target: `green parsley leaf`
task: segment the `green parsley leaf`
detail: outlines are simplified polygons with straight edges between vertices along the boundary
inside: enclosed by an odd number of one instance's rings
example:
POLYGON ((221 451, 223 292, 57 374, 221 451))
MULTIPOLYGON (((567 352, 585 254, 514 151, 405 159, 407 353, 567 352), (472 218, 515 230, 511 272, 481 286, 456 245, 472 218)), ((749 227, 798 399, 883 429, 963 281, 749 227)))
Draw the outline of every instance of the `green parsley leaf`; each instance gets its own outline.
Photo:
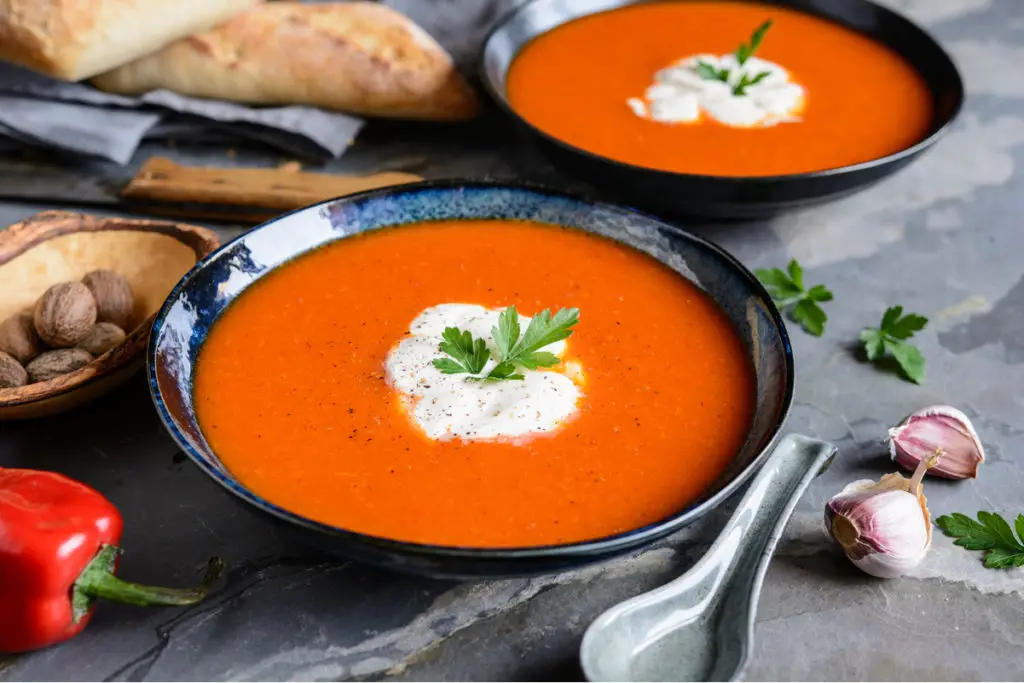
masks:
POLYGON ((985 557, 985 566, 989 568, 1007 568, 1024 567, 1024 552, 1019 552, 1015 550, 1008 550, 1001 548, 996 548, 989 551, 985 557))
POLYGON ((728 69, 717 69, 711 64, 703 60, 699 60, 696 65, 695 70, 698 75, 705 80, 712 80, 724 82, 728 82, 730 73, 728 69))
POLYGON ((769 291, 773 298, 780 296, 786 298, 790 298, 794 296, 799 296, 802 292, 802 286, 797 284, 781 269, 776 268, 774 269, 760 269, 756 271, 757 276, 769 291))
POLYGON ((823 285, 815 285, 809 290, 807 290, 807 298, 817 302, 827 302, 833 300, 833 294, 823 285))
POLYGON ((764 38, 766 33, 773 24, 773 20, 769 19, 759 26, 752 34, 749 44, 742 43, 734 53, 737 60, 741 66, 756 52, 764 38))
POLYGON ((881 360, 887 352, 896 361, 906 379, 919 384, 924 380, 925 360, 919 349, 905 341, 925 327, 928 321, 924 316, 910 313, 903 315, 903 306, 893 306, 886 310, 882 318, 879 328, 866 328, 861 332, 860 339, 863 343, 868 360, 874 362, 881 360))
POLYGON ((956 538, 955 544, 969 550, 985 550, 984 563, 987 568, 1001 568, 1024 567, 1024 514, 1019 514, 1015 520, 1016 536, 1006 520, 997 513, 981 511, 977 513, 977 522, 961 512, 939 517, 935 520, 936 524, 947 536, 956 538))
POLYGON ((464 332, 454 327, 449 327, 444 330, 439 350, 451 358, 434 359, 433 366, 445 374, 458 374, 462 373, 477 374, 482 371, 490 356, 484 339, 474 338, 468 330, 464 332))
POLYGON ((824 330, 824 326, 827 320, 827 316, 823 310, 810 298, 805 298, 793 306, 790 312, 792 319, 799 324, 809 333, 815 336, 821 336, 824 330))
POLYGON ((510 306, 500 314, 498 327, 492 329, 492 335, 499 352, 501 361, 506 361, 509 357, 520 336, 520 329, 518 313, 514 306, 510 306))
POLYGON ((516 357, 516 362, 529 369, 536 369, 539 367, 548 367, 556 365, 560 362, 558 357, 549 352, 539 351, 535 351, 526 353, 516 357))
POLYGON ((786 271, 777 268, 756 270, 756 274, 780 309, 787 311, 790 318, 810 334, 817 336, 823 335, 827 315, 818 304, 832 300, 833 294, 823 285, 815 285, 809 290, 804 290, 803 269, 795 259, 788 264, 786 271))
MULTIPOLYGON (((773 22, 770 18, 751 33, 750 43, 743 43, 733 52, 740 67, 756 52, 773 22)), ((701 60, 696 63, 694 71, 705 80, 713 80, 728 83, 731 74, 728 69, 718 69, 708 62, 701 60)), ((759 83, 769 76, 771 72, 761 72, 752 77, 744 73, 733 87, 732 91, 734 95, 741 96, 746 94, 746 88, 759 83)))
MULTIPOLYGON (((556 355, 540 349, 570 336, 579 319, 579 310, 575 308, 561 309, 553 315, 548 308, 533 317, 521 337, 518 311, 511 305, 499 315, 498 325, 491 330, 494 343, 498 350, 498 363, 486 376, 469 378, 477 380, 522 380, 525 376, 517 370, 520 366, 531 370, 557 365, 560 361, 556 355)), ((435 368, 446 374, 466 373, 479 376, 489 359, 490 353, 483 339, 474 339, 469 332, 450 327, 445 329, 439 349, 450 358, 439 358, 432 361, 435 368)))
POLYGON ((516 365, 510 361, 506 361, 500 363, 491 370, 486 377, 480 379, 497 380, 521 380, 525 378, 522 374, 517 372, 516 365))
POLYGON ((884 348, 891 354, 906 374, 908 378, 912 379, 915 383, 921 383, 924 377, 925 360, 920 350, 911 345, 900 342, 894 342, 890 340, 884 340, 884 348))
POLYGON ((433 366, 445 374, 458 374, 467 372, 467 369, 462 365, 456 361, 450 358, 442 358, 433 360, 433 366))
POLYGON ((787 273, 789 277, 798 289, 803 290, 804 288, 803 275, 803 270, 799 262, 794 259, 787 265, 787 273))
POLYGON ((903 307, 901 306, 894 306, 887 309, 883 315, 882 321, 880 327, 883 330, 891 328, 902 315, 903 307))
POLYGON ((884 337, 880 331, 872 329, 864 329, 860 335, 860 340, 864 343, 864 347, 868 360, 875 361, 883 356, 885 352, 885 341, 884 337))
POLYGON ((890 325, 885 328, 888 334, 897 339, 903 340, 908 339, 925 327, 928 321, 925 317, 914 314, 907 314, 890 325))
POLYGON ((759 73, 751 79, 746 73, 742 74, 740 79, 732 89, 732 94, 738 96, 745 96, 748 87, 758 84, 772 74, 766 71, 759 73))
POLYGON ((526 331, 513 350, 513 356, 519 356, 527 354, 566 338, 572 334, 572 329, 578 322, 579 310, 575 308, 568 309, 562 308, 553 317, 549 308, 533 316, 526 331))

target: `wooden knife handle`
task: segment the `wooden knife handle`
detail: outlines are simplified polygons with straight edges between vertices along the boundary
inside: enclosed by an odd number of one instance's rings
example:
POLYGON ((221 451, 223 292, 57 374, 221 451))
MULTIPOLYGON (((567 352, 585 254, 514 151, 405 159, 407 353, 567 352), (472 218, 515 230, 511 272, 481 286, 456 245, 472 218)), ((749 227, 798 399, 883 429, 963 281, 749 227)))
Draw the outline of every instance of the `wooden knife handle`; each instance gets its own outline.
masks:
POLYGON ((395 171, 363 176, 338 176, 298 171, 298 163, 274 169, 249 169, 194 167, 182 166, 164 157, 151 157, 120 193, 125 199, 151 202, 221 206, 248 207, 282 212, 292 210, 337 197, 375 188, 423 180, 420 176, 395 171))

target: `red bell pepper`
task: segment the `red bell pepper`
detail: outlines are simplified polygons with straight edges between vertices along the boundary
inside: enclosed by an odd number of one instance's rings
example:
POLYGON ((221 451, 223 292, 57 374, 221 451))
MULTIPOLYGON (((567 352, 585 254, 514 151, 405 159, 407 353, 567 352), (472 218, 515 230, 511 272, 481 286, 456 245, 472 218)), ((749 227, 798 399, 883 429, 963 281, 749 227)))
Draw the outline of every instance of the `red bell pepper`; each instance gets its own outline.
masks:
POLYGON ((172 589, 144 586, 127 582, 115 576, 123 523, 118 510, 97 491, 61 475, 42 471, 0 468, 0 652, 13 653, 40 649, 74 637, 86 626, 92 614, 96 599, 102 598, 135 605, 188 605, 201 601, 223 568, 223 560, 211 559, 201 586, 193 589, 172 589))

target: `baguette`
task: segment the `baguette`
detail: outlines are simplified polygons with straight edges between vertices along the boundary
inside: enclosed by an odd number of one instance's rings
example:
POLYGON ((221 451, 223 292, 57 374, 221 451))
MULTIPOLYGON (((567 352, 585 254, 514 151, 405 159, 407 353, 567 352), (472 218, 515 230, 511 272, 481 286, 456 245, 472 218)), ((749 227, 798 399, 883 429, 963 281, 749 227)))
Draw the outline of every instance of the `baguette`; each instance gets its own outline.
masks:
POLYGON ((190 96, 265 105, 302 104, 370 116, 462 121, 476 115, 479 107, 475 94, 458 73, 449 54, 437 42, 405 16, 385 6, 370 2, 313 4, 278 2, 259 6, 207 32, 178 41, 160 51, 92 79, 94 86, 111 93, 136 94, 162 88, 190 96))
POLYGON ((158 50, 178 39, 200 31, 204 31, 257 4, 262 0, 0 0, 0 58, 61 80, 76 81, 91 77, 158 50))

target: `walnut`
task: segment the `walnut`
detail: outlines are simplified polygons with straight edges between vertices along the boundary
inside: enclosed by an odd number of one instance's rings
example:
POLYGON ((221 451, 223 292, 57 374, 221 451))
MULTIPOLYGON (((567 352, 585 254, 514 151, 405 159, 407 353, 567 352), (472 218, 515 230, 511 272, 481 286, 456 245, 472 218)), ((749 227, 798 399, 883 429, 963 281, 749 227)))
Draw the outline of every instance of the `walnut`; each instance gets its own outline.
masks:
POLYGON ((86 337, 77 344, 76 348, 83 349, 93 356, 98 357, 122 343, 126 336, 123 330, 115 324, 106 322, 102 322, 95 324, 86 337))
POLYGON ((12 356, 21 364, 27 363, 45 349, 35 329, 31 313, 23 312, 15 315, 0 323, 0 350, 12 356))
POLYGON ((87 286, 79 282, 67 282, 51 286, 37 302, 34 312, 34 322, 37 332, 44 342, 54 347, 68 347, 73 346, 87 335, 96 321, 97 311, 95 299, 87 286))
POLYGON ((97 321, 113 323, 123 330, 128 330, 134 307, 134 296, 131 286, 123 276, 111 270, 96 270, 85 275, 82 279, 82 283, 88 287, 96 301, 97 307, 97 321))
POLYGON ((25 385, 28 381, 28 375, 24 367, 10 354, 0 351, 0 389, 17 387, 25 385))
POLYGON ((32 382, 41 382, 69 373, 86 365, 92 361, 93 357, 85 350, 73 348, 45 351, 27 365, 26 369, 32 382))

